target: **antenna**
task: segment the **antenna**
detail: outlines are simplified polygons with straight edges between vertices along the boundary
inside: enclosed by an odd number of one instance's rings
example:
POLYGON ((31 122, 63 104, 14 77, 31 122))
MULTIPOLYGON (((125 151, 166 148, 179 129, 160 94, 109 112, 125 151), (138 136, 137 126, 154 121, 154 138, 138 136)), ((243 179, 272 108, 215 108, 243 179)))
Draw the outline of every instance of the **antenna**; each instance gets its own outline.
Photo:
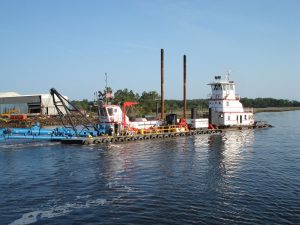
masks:
MULTIPOLYGON (((105 73, 105 84, 106 96, 107 96, 108 88, 107 83, 107 73, 105 73)), ((105 96, 105 101, 107 105, 108 103, 107 97, 106 98, 105 96)))
POLYGON ((231 73, 231 72, 230 68, 227 72, 226 78, 228 82, 229 81, 229 77, 231 73))

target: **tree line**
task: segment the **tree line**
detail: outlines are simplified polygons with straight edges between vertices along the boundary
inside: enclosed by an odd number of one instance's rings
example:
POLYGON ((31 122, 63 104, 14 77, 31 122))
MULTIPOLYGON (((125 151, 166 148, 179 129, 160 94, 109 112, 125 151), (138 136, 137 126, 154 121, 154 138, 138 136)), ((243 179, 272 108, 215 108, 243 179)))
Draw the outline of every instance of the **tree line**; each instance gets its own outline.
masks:
MULTIPOLYGON (((155 91, 144 91, 141 95, 125 88, 116 91, 113 98, 106 99, 106 93, 107 91, 111 92, 112 91, 111 87, 106 90, 104 90, 102 94, 104 103, 106 101, 112 104, 122 105, 124 101, 136 102, 140 103, 130 108, 128 113, 132 116, 141 117, 148 115, 155 115, 161 111, 160 101, 160 95, 155 91)), ((241 98, 241 101, 244 107, 263 108, 270 107, 300 107, 300 102, 293 100, 293 101, 284 99, 264 98, 257 98, 253 99, 247 98, 241 98)), ((191 110, 191 108, 195 108, 200 111, 208 111, 208 99, 192 99, 187 101, 187 110, 191 110)), ((165 100, 165 113, 175 113, 183 110, 183 100, 165 100)), ((88 111, 96 111, 95 105, 95 101, 89 101, 86 98, 80 101, 76 100, 71 102, 79 108, 88 111)))
POLYGON ((241 98, 241 101, 245 107, 261 108, 274 107, 300 107, 300 103, 299 101, 283 99, 265 98, 257 98, 253 99, 245 98, 241 98))

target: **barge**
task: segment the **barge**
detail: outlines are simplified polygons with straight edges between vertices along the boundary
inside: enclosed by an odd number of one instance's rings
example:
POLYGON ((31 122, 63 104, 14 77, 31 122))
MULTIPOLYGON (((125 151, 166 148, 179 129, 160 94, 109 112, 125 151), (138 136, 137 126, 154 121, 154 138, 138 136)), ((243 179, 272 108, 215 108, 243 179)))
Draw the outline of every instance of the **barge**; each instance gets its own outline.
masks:
POLYGON ((223 78, 220 76, 216 76, 213 82, 209 83, 211 87, 211 93, 209 96, 209 114, 208 118, 193 118, 188 122, 183 118, 178 121, 175 114, 167 115, 165 120, 147 121, 130 121, 124 112, 126 112, 126 106, 132 105, 137 103, 124 102, 123 111, 119 105, 109 105, 99 102, 99 126, 103 136, 97 137, 76 138, 60 140, 65 144, 85 144, 85 145, 106 143, 123 142, 156 139, 166 139, 183 136, 190 136, 208 134, 218 134, 230 130, 255 129, 273 127, 264 121, 254 121, 253 108, 244 108, 240 100, 240 96, 236 92, 235 82, 229 79, 229 73, 223 78))

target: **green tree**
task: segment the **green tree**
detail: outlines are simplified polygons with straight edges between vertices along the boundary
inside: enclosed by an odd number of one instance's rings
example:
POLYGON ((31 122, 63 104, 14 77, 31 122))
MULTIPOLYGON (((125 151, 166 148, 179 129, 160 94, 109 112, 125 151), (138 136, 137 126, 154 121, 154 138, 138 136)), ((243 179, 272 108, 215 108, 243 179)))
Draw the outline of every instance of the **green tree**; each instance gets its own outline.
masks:
POLYGON ((256 98, 254 99, 242 98, 241 101, 245 107, 261 108, 272 107, 298 107, 300 106, 300 102, 294 100, 292 101, 285 99, 264 98, 256 98))
POLYGON ((139 99, 140 105, 140 113, 144 115, 149 114, 153 114, 155 111, 156 113, 156 105, 158 100, 159 102, 160 96, 156 91, 152 91, 146 92, 144 91, 139 99))
POLYGON ((82 99, 84 100, 78 101, 77 100, 70 102, 80 109, 88 110, 89 108, 90 103, 89 102, 87 99, 82 99))
POLYGON ((139 100, 139 95, 135 93, 131 90, 130 91, 126 88, 122 90, 121 89, 116 91, 114 94, 114 98, 113 102, 116 104, 121 104, 126 101, 131 101, 135 102, 139 100))

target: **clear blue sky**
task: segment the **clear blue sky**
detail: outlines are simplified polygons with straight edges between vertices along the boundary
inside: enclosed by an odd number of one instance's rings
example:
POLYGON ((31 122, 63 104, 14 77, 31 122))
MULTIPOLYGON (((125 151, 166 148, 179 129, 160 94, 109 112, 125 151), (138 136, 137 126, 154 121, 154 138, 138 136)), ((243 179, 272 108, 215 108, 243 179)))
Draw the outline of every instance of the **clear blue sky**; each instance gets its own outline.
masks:
POLYGON ((71 99, 93 99, 94 90, 103 90, 105 83, 105 73, 108 72, 108 85, 115 90, 127 88, 139 93, 152 90, 160 92, 160 49, 165 48, 165 98, 170 99, 182 99, 183 54, 187 54, 187 98, 206 98, 210 91, 207 85, 215 75, 222 75, 231 70, 231 78, 237 82, 237 91, 243 97, 270 97, 300 100, 300 0, 294 0, 108 0, 25 0, 0 0, 0 92, 15 91, 23 94, 48 93, 52 86, 71 99))

